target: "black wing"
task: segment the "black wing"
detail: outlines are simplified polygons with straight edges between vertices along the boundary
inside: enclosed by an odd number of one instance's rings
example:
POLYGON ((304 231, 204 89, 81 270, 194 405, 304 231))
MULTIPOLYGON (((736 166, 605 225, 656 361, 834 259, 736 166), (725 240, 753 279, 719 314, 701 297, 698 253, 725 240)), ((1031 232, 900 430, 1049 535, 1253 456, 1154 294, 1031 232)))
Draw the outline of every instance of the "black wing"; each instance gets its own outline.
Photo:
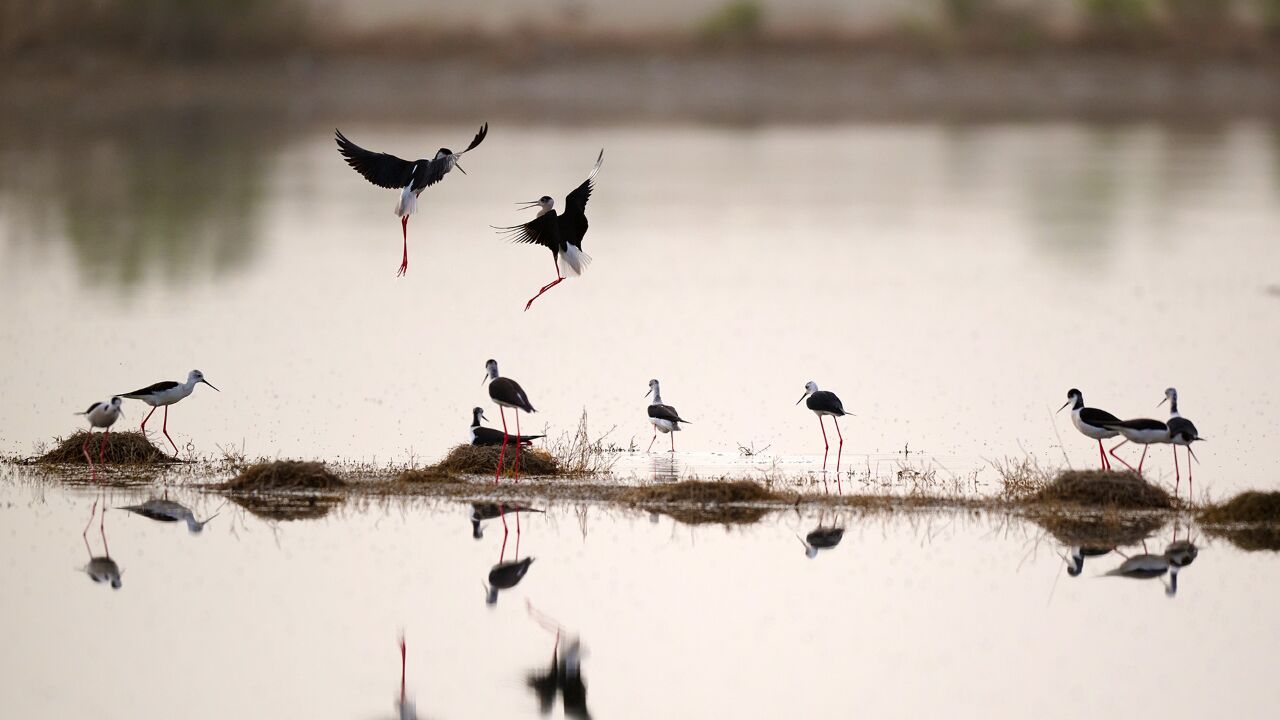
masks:
POLYGON ((1184 434, 1190 438, 1198 438, 1198 431, 1192 422, 1182 417, 1174 417, 1169 420, 1167 424, 1171 434, 1177 435, 1184 434))
POLYGON ((1119 418, 1105 411, 1099 409, 1086 407, 1081 410, 1080 415, 1081 421, 1089 425, 1100 427, 1106 424, 1112 424, 1121 422, 1119 418))
POLYGON ((595 165, 588 178, 566 197, 565 209, 560 221, 564 240, 580 248, 581 242, 587 231, 588 224, 585 212, 586 205, 594 188, 594 180, 602 164, 603 158, 602 148, 595 165))
POLYGON ((92 412, 100 406, 105 405, 105 403, 100 402, 96 402, 89 406, 87 410, 83 412, 78 414, 82 415, 86 415, 92 412))
POLYGON ((127 397, 133 397, 150 395, 176 388, 180 383, 173 381, 163 381, 134 391, 130 393, 123 393, 122 396, 127 397))
POLYGON ((821 390, 810 395, 810 401, 805 403, 809 409, 827 412, 837 413, 842 416, 846 413, 839 398, 833 392, 821 390))
POLYGON ((475 148, 483 142, 487 135, 488 129, 488 125, 486 121, 481 127, 468 147, 458 155, 464 154, 475 148))
MULTIPOLYGON (((400 158, 386 153, 377 153, 364 149, 350 141, 340 131, 335 130, 336 141, 340 152, 348 164, 373 184, 384 188, 400 189, 407 185, 413 176, 415 163, 400 158)), ((418 163, 427 163, 421 159, 418 163)))
POLYGON ((552 210, 523 225, 504 227, 494 227, 501 233, 505 233, 505 238, 512 242, 541 245, 555 252, 559 250, 561 245, 560 227, 556 220, 557 215, 556 211, 552 210))
POLYGON ((1161 421, 1147 418, 1139 418, 1125 421, 1103 423, 1103 427, 1114 428, 1120 427, 1133 430, 1158 430, 1167 429, 1167 424, 1161 421))
POLYGON ((652 418, 666 420, 674 422, 688 422, 680 418, 674 407, 663 404, 653 404, 648 407, 648 416, 652 418))
MULTIPOLYGON (((449 157, 434 159, 425 163, 422 170, 414 176, 413 190, 418 190, 433 185, 442 180, 449 168, 449 157)), ((469 146, 464 151, 454 154, 454 158, 472 150, 482 142, 487 135, 487 122, 481 128, 469 146)))

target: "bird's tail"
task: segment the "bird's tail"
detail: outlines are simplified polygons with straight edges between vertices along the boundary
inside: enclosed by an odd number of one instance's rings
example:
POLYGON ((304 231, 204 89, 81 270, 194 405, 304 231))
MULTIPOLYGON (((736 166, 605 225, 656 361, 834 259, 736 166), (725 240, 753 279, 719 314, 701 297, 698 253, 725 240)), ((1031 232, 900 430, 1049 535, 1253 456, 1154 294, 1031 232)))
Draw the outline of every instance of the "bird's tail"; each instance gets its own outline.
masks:
POLYGON ((411 183, 403 188, 398 202, 395 209, 396 215, 403 218, 408 216, 416 211, 417 201, 417 195, 414 191, 411 183))
POLYGON ((590 263, 592 259, 590 256, 574 245, 568 244, 565 251, 559 255, 563 261, 569 275, 578 276, 582 275, 586 268, 590 263))

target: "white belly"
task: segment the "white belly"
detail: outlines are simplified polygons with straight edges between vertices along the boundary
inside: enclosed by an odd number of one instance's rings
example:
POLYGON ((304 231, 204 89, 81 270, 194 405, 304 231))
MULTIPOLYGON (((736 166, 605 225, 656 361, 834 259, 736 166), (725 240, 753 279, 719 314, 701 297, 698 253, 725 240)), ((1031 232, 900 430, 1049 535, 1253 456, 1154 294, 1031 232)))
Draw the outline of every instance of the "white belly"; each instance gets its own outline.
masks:
POLYGON ((1149 444, 1169 442, 1169 435, 1167 430, 1137 430, 1122 428, 1119 431, 1128 441, 1140 444, 1149 444))
POLYGON ((152 407, 164 406, 173 404, 183 399, 191 394, 194 388, 188 388, 179 384, 179 386, 141 399, 152 407))
POLYGON ((107 428, 114 424, 118 418, 119 414, 118 410, 112 410, 110 407, 104 408, 99 407, 87 415, 87 419, 91 426, 97 428, 107 428))
POLYGON ((680 431, 679 423, 668 420, 659 418, 650 418, 650 422, 661 432, 665 434, 674 431, 680 431))
POLYGON ((1072 418, 1073 424, 1079 432, 1087 437, 1094 439, 1108 439, 1116 436, 1120 433, 1115 430, 1095 427, 1087 424, 1082 421, 1078 412, 1072 412, 1072 418))

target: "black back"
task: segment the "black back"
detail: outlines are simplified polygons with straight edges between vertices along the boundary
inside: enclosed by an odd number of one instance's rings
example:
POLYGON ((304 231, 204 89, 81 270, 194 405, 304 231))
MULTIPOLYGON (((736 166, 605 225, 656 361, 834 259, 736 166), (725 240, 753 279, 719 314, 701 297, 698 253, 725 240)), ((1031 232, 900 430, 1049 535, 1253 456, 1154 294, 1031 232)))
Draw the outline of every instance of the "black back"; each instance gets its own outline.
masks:
POLYGON ((515 381, 505 377, 497 377, 489 385, 489 394, 491 399, 509 404, 527 412, 531 413, 536 411, 531 404, 521 386, 515 381))
POLYGON ((681 422, 686 423, 688 422, 679 417, 678 413, 674 407, 663 404, 650 404, 648 407, 648 417, 676 422, 681 422))
POLYGON ((106 407, 107 403, 99 402, 95 402, 88 407, 84 412, 78 414, 86 415, 92 412, 100 406, 106 407))
POLYGON ((530 557, 523 560, 503 562, 493 566, 488 576, 489 583, 492 587, 500 589, 508 589, 515 586, 525 575, 534 559, 530 557))
POLYGON ((806 405, 810 410, 817 411, 829 412, 836 416, 842 416, 847 414, 844 410, 841 401, 833 392, 820 390, 811 394, 806 400, 806 405))
POLYGON ((1085 407, 1080 410, 1080 418, 1083 423, 1096 427, 1103 427, 1109 424, 1113 424, 1121 422, 1119 418, 1105 411, 1094 408, 1085 407))
POLYGON ((1198 439, 1198 431, 1192 422, 1182 417, 1171 417, 1167 423, 1171 436, 1180 436, 1186 441, 1198 439))
POLYGON ((819 527, 806 535, 806 543, 811 547, 824 549, 835 547, 842 539, 845 528, 839 527, 819 527))
POLYGON ((178 387, 180 383, 173 381, 162 381, 129 393, 124 393, 120 396, 127 397, 135 397, 152 395, 178 387))
POLYGON ((1120 427, 1135 430, 1168 430, 1167 424, 1158 420, 1147 418, 1139 418, 1124 421, 1103 423, 1103 427, 1115 428, 1120 427))
POLYGON ((518 442, 524 444, 530 444, 532 440, 545 437, 545 435, 532 435, 526 436, 506 435, 501 431, 494 429, 480 426, 473 428, 473 439, 472 444, 478 446, 486 446, 501 445, 505 436, 509 442, 518 442))

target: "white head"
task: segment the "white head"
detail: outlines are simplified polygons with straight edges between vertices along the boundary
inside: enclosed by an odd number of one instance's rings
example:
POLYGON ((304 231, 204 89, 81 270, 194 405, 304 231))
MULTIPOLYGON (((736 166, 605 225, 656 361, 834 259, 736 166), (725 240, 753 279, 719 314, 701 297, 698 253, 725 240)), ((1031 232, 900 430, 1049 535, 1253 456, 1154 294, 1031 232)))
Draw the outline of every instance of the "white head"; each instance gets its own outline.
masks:
POLYGON ((656 378, 649 381, 649 388, 644 397, 648 397, 651 393, 654 397, 655 402, 660 402, 660 391, 659 382, 656 378))
POLYGON ((534 207, 539 207, 539 216, 554 209, 554 198, 545 195, 534 201, 526 201, 517 204, 523 205, 522 209, 530 209, 534 207))
POLYGON ((478 424, 481 420, 487 421, 487 417, 485 416, 482 408, 477 406, 473 408, 473 421, 478 424))
POLYGON ((485 367, 486 374, 481 384, 483 385, 485 381, 496 379, 499 377, 498 366, 496 360, 492 359, 486 360, 485 367))
POLYGON ((117 396, 113 396, 109 402, 110 410, 113 412, 119 412, 121 409, 123 401, 121 397, 117 396))
POLYGON ((1068 390, 1066 403, 1060 407, 1058 412, 1069 406, 1078 407, 1083 407, 1083 399, 1081 391, 1075 388, 1068 390))
POLYGON ((218 389, 208 382, 204 377, 203 373, 199 370, 190 370, 186 383, 193 386, 198 383, 203 383, 217 391, 218 389))
POLYGON ((805 384, 805 392, 796 404, 798 404, 810 395, 819 391, 818 385, 814 381, 810 381, 805 384))

